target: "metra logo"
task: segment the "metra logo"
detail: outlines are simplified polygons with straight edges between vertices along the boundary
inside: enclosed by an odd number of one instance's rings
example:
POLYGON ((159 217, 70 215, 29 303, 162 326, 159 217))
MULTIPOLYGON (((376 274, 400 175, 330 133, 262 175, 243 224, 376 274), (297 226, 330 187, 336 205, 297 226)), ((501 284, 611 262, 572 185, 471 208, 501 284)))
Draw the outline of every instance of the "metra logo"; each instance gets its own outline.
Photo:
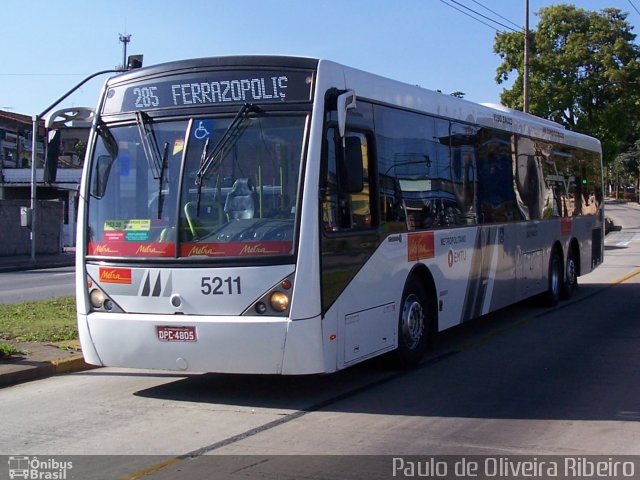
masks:
POLYGON ((161 249, 156 248, 152 245, 147 244, 145 245, 140 245, 136 251, 136 255, 144 254, 147 255, 151 254, 152 255, 164 255, 165 251, 161 249))
POLYGON ((101 282, 106 283, 131 284, 132 278, 131 269, 123 268, 108 268, 100 267, 99 272, 99 278, 101 282))
POLYGON ((193 246, 189 251, 187 255, 188 256, 204 255, 211 256, 223 254, 223 252, 218 252, 212 248, 208 246, 193 246))
POLYGON ((255 244, 257 245, 245 245, 241 250, 239 254, 241 255, 250 254, 264 254, 279 253, 276 251, 272 251, 268 250, 260 244, 255 244))
POLYGON ((101 244, 99 244, 94 247, 92 254, 116 254, 119 252, 118 251, 111 248, 107 245, 101 244))
POLYGON ((427 233, 408 234, 408 261, 415 261, 425 259, 434 258, 435 254, 434 243, 434 232, 425 232, 427 233))

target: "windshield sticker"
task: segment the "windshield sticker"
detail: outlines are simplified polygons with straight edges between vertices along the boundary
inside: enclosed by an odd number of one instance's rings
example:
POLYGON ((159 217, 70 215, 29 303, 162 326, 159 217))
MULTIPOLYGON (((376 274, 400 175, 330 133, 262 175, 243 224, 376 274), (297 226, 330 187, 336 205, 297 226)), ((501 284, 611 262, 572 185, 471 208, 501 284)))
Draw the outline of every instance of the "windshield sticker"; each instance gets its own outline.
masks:
POLYGON ((150 242, 140 243, 117 241, 119 242, 89 242, 87 251, 88 255, 105 256, 123 256, 146 257, 175 257, 175 243, 150 242))
POLYGON ((105 241, 113 242, 114 241, 124 241, 125 239, 125 232, 123 231, 105 231, 103 237, 105 241))
POLYGON ((149 232, 147 231, 127 231, 125 236, 125 240, 128 241, 137 241, 135 242, 144 241, 148 241, 149 239, 149 232))
POLYGON ((104 224, 104 231, 149 231, 151 228, 151 220, 147 219, 132 219, 130 220, 106 220, 104 224))
POLYGON ((209 138, 213 130, 213 122, 209 120, 203 120, 197 122, 197 127, 193 131, 193 135, 196 140, 203 140, 209 138))
POLYGON ((172 154, 173 155, 175 155, 183 151, 184 147, 184 140, 182 139, 176 139, 174 143, 172 154))
POLYGON ((180 256, 184 257, 199 256, 235 256, 268 255, 274 255, 291 254, 293 247, 293 242, 289 241, 274 241, 272 242, 247 242, 225 243, 182 243, 180 250, 180 256))

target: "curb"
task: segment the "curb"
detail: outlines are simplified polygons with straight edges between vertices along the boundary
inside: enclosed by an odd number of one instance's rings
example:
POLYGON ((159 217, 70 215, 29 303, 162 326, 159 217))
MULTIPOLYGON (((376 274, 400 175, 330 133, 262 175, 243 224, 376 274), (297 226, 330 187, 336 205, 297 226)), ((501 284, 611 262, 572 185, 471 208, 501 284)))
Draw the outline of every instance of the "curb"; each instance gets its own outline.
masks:
POLYGON ((0 375, 0 388, 7 387, 34 380, 47 378, 59 374, 66 374, 98 368, 98 366, 87 364, 84 360, 83 354, 76 354, 63 359, 59 359, 45 362, 32 363, 31 365, 15 365, 18 367, 23 367, 10 372, 6 372, 0 375))

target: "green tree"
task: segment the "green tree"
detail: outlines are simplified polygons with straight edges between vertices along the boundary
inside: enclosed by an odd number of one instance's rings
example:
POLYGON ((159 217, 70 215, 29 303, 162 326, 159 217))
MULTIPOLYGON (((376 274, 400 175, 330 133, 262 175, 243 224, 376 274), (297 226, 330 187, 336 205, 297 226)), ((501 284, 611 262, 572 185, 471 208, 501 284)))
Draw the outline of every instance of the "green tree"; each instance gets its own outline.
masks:
MULTIPOLYGON (((607 8, 599 12, 587 11, 571 5, 556 5, 540 9, 537 29, 530 32, 530 113, 555 121, 572 130, 576 130, 599 138, 602 143, 605 161, 610 161, 618 154, 627 150, 638 137, 635 119, 640 102, 640 47, 634 43, 636 37, 626 19, 628 14, 614 8, 607 8)), ((523 59, 524 41, 522 33, 497 33, 493 49, 503 61, 497 69, 496 81, 503 84, 515 70, 517 76, 511 88, 503 91, 500 101, 512 108, 521 109, 523 104, 523 59)))
POLYGON ((614 176, 614 180, 624 185, 633 184, 638 177, 640 166, 640 140, 637 140, 634 144, 629 147, 626 152, 617 155, 611 164, 611 169, 614 176))

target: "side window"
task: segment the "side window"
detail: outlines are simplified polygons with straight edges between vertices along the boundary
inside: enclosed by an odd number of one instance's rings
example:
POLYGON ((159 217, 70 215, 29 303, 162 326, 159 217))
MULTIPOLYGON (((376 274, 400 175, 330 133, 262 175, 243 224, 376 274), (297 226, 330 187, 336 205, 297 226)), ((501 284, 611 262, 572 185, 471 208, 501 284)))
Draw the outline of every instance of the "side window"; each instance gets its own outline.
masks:
POLYGON ((602 191, 599 182, 599 165, 596 154, 560 145, 548 144, 546 150, 541 151, 545 161, 545 179, 553 193, 553 204, 552 215, 545 215, 545 219, 549 216, 558 216, 569 217, 596 214, 602 203, 602 191))
POLYGON ((322 220, 324 232, 333 232, 368 229, 373 227, 371 206, 370 161, 370 150, 366 135, 347 131, 345 143, 352 148, 360 148, 361 154, 359 160, 363 165, 349 166, 345 163, 349 161, 354 161, 353 156, 344 154, 342 147, 342 140, 338 137, 336 129, 330 128, 327 132, 325 140, 326 164, 326 177, 324 181, 324 193, 322 201, 322 220), (349 178, 350 188, 347 188, 345 172, 350 172, 352 176, 354 171, 361 172, 362 179, 349 178), (353 191, 353 184, 361 184, 357 191, 353 191))
POLYGON ((545 184, 544 180, 543 167, 548 159, 541 153, 547 149, 543 144, 524 137, 519 137, 517 143, 517 152, 515 168, 515 178, 518 206, 525 219, 535 220, 559 215, 562 210, 560 198, 563 185, 558 179, 557 171, 550 176, 545 184))
POLYGON ((380 191, 381 217, 386 229, 398 230, 398 222, 404 222, 403 229, 410 230, 433 227, 436 203, 433 196, 435 173, 438 169, 438 144, 435 140, 436 136, 435 127, 433 118, 408 112, 377 106, 374 111, 376 124, 376 138, 380 191))
POLYGON ((494 131, 488 130, 479 138, 480 142, 477 148, 478 201, 481 214, 481 223, 503 222, 520 220, 524 217, 518 209, 514 187, 514 182, 511 140, 510 136, 494 131))
POLYGON ((479 128, 469 125, 452 122, 450 128, 451 164, 452 189, 456 199, 457 206, 462 213, 457 224, 462 225, 475 224, 477 220, 476 202, 477 194, 477 184, 475 148, 479 128))
POLYGON ((376 139, 379 179, 381 220, 386 231, 395 231, 399 229, 413 230, 475 224, 475 182, 473 144, 468 143, 475 141, 475 130, 459 125, 452 124, 448 121, 406 111, 375 106, 376 139))

